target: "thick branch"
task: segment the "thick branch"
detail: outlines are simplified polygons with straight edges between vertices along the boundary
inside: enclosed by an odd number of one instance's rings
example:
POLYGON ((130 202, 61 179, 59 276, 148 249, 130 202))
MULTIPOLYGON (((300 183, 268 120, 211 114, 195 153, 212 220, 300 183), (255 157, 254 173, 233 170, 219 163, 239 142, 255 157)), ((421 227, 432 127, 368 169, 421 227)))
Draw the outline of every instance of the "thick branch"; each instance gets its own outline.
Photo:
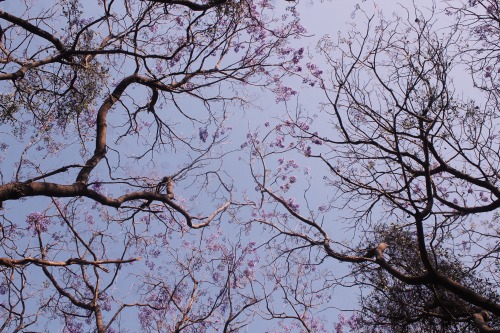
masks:
POLYGON ((140 260, 142 258, 133 258, 125 260, 103 260, 91 261, 78 258, 72 258, 65 261, 52 261, 29 257, 25 257, 27 258, 20 259, 0 258, 0 266, 13 267, 26 266, 32 264, 39 266, 50 266, 63 267, 73 265, 79 265, 83 266, 90 265, 97 267, 106 272, 109 272, 109 270, 101 265, 114 264, 120 264, 129 263, 140 260))
POLYGON ((28 31, 49 41, 55 46, 57 50, 61 52, 64 51, 64 47, 61 41, 52 34, 34 25, 27 21, 12 15, 4 11, 0 11, 0 18, 4 19, 21 27, 28 31))
POLYGON ((20 182, 0 185, 0 202, 11 200, 15 200, 26 197, 40 196, 55 197, 87 197, 104 205, 119 208, 126 202, 139 200, 156 201, 162 202, 181 214, 185 217, 187 225, 195 230, 206 226, 219 214, 226 210, 230 205, 229 201, 225 203, 209 216, 204 218, 197 218, 193 217, 182 207, 173 201, 173 193, 161 193, 145 191, 130 192, 116 198, 109 197, 87 188, 83 183, 75 183, 71 185, 66 185, 44 182, 29 182, 27 183, 20 182), (203 223, 193 224, 194 219, 199 220, 204 219, 203 223))
POLYGON ((82 168, 77 177, 76 182, 80 183, 87 184, 91 172, 106 154, 107 117, 108 113, 113 106, 120 98, 126 89, 130 84, 137 83, 156 89, 163 91, 170 91, 184 84, 195 75, 205 73, 202 71, 195 73, 186 74, 181 81, 173 83, 172 85, 166 85, 160 82, 136 74, 131 75, 125 78, 119 83, 110 96, 106 99, 98 110, 96 124, 96 147, 93 155, 86 163, 85 167, 82 168))
POLYGON ((399 280, 405 283, 413 285, 430 284, 440 285, 454 293, 462 299, 483 309, 490 311, 496 315, 500 315, 500 305, 478 294, 472 290, 447 277, 442 275, 438 272, 433 272, 433 274, 419 277, 410 277, 400 272, 391 266, 383 257, 383 251, 389 246, 385 243, 381 243, 374 249, 368 252, 367 255, 376 256, 376 263, 380 265, 385 270, 399 280))
POLYGON ((59 61, 59 60, 63 58, 61 54, 56 54, 58 55, 51 56, 46 58, 42 60, 30 62, 25 64, 19 69, 16 72, 12 73, 1 74, 0 76, 0 80, 16 80, 24 77, 27 72, 31 69, 37 67, 47 64, 59 61))
POLYGON ((383 254, 384 250, 388 247, 388 244, 382 242, 375 248, 369 251, 365 256, 375 257, 375 262, 382 268, 390 274, 399 280, 411 285, 419 285, 427 283, 429 281, 427 275, 419 276, 410 276, 406 275, 393 267, 384 259, 383 254))
POLYGON ((494 302, 494 301, 482 296, 478 294, 472 290, 445 276, 438 273, 435 278, 437 283, 435 283, 441 285, 451 291, 462 299, 483 309, 491 312, 497 316, 500 316, 500 304, 494 302))
POLYGON ((187 7, 192 10, 195 11, 204 11, 222 4, 228 1, 229 0, 218 0, 208 1, 208 3, 203 4, 199 4, 191 1, 183 0, 147 0, 150 2, 166 4, 181 5, 187 7))
POLYGON ((488 312, 484 311, 480 312, 482 313, 476 313, 472 315, 474 323, 481 333, 500 333, 500 330, 489 327, 486 322, 490 319, 490 316, 488 312))

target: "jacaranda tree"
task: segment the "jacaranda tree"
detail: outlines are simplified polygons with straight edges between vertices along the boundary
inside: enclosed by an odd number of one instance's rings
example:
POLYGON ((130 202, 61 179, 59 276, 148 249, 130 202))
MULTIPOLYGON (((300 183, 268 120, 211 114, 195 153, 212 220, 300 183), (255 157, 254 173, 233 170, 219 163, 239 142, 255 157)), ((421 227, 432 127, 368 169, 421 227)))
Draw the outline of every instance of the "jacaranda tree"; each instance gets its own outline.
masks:
POLYGON ((299 5, 292 1, 246 0, 73 0, 34 2, 2 2, 0 17, 0 331, 11 332, 259 332, 500 332, 499 260, 500 148, 498 113, 498 25, 500 14, 498 1, 442 1, 427 9, 415 2, 399 8, 397 15, 369 14, 368 3, 353 4, 353 27, 336 38, 325 34, 315 50, 299 46, 295 39, 308 35, 299 20, 299 5), (259 104, 255 97, 270 94, 277 104, 256 127, 234 121, 259 104), (335 311, 346 307, 332 292, 339 287, 350 287, 360 302, 348 318, 335 311), (300 86, 320 92, 323 100, 313 101, 297 93, 300 86))
POLYGON ((337 284, 360 287, 360 309, 354 323, 343 320, 337 324, 337 333, 347 329, 363 332, 500 332, 499 264, 500 140, 498 73, 498 25, 500 12, 498 1, 473 1, 463 4, 454 3, 444 12, 437 8, 420 8, 417 3, 389 17, 380 12, 369 14, 360 6, 352 29, 336 39, 326 35, 317 45, 327 64, 323 69, 309 68, 325 98, 318 113, 309 108, 288 106, 288 120, 266 128, 248 142, 252 151, 252 170, 261 198, 256 208, 254 221, 274 230, 275 247, 284 259, 291 253, 301 253, 309 258, 309 264, 323 267, 334 260, 350 264, 350 274, 339 275, 337 284), (304 176, 296 166, 299 156, 305 156, 312 168, 304 176))
MULTIPOLYGON (((254 283, 253 268, 259 260, 254 243, 240 235, 242 231, 223 232, 219 224, 233 203, 231 179, 224 170, 224 156, 231 151, 222 145, 231 129, 226 124, 229 113, 243 110, 251 101, 243 87, 265 87, 282 99, 292 92, 279 79, 295 70, 304 50, 290 48, 288 41, 304 34, 294 7, 283 1, 278 10, 268 1, 241 0, 196 1, 154 0, 68 1, 4 3, 0 15, 1 80, 0 107, 2 160, 0 194, 1 211, 0 256, 0 331, 53 331, 59 327, 65 332, 123 332, 141 329, 148 332, 236 332, 258 315, 267 319, 286 314, 271 311, 271 295, 280 291, 276 281, 254 283), (265 304, 261 310, 253 310, 255 304, 265 304), (209 230, 192 232, 211 225, 209 230)), ((286 318, 304 319, 294 313, 286 318)))

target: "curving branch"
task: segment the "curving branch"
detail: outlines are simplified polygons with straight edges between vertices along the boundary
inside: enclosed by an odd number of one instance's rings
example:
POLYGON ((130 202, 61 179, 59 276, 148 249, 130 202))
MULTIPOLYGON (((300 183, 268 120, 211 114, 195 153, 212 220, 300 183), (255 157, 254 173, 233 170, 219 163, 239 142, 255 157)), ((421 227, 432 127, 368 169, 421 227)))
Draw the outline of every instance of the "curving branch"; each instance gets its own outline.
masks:
POLYGON ((0 18, 10 22, 17 25, 30 32, 36 35, 45 39, 53 44, 58 51, 62 52, 65 50, 62 42, 58 39, 52 34, 36 26, 25 20, 0 10, 0 18))
POLYGON ((491 318, 490 314, 486 311, 480 311, 482 312, 472 314, 473 320, 475 324, 478 328, 480 333, 499 333, 500 331, 500 330, 491 328, 487 323, 487 321, 491 320, 491 318))
POLYGON ((225 203, 209 216, 204 218, 196 217, 191 216, 185 209, 173 201, 172 194, 168 192, 164 194, 156 192, 144 191, 131 192, 115 198, 109 197, 102 194, 87 187, 81 183, 75 183, 71 185, 66 185, 44 182, 18 182, 4 185, 0 185, 0 202, 11 200, 15 200, 26 197, 44 196, 49 197, 86 197, 100 203, 100 204, 116 208, 120 208, 125 203, 133 201, 142 200, 150 202, 155 201, 162 202, 183 215, 188 226, 194 229, 205 227, 218 215, 226 210, 231 204, 229 201, 225 203), (197 224, 193 224, 193 220, 199 220, 201 219, 205 220, 201 223, 197 224))
POLYGON ((105 272, 109 272, 109 270, 101 265, 117 264, 121 264, 130 263, 141 260, 141 257, 122 260, 121 259, 111 260, 99 260, 91 261, 83 259, 77 258, 71 258, 65 261, 53 261, 29 257, 25 257, 27 258, 20 259, 0 258, 0 266, 11 267, 11 268, 29 266, 27 265, 33 264, 37 266, 42 266, 46 267, 50 266, 55 267, 64 267, 72 265, 89 266, 94 266, 104 271, 105 272))
POLYGON ((211 0, 206 3, 202 4, 191 1, 185 0, 140 0, 142 1, 146 1, 156 3, 160 3, 168 5, 168 4, 185 6, 186 7, 194 11, 205 11, 211 8, 216 7, 227 2, 232 0, 211 0))

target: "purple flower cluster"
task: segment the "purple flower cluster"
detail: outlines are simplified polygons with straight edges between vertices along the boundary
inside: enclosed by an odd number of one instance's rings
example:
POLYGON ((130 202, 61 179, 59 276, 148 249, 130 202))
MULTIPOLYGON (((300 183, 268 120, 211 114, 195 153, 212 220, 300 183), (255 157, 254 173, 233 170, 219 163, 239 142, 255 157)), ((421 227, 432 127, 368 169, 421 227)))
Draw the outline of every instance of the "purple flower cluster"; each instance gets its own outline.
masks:
POLYGON ((339 318, 339 322, 334 326, 335 328, 335 333, 344 333, 344 327, 348 327, 350 332, 354 332, 360 328, 360 320, 359 316, 355 314, 351 316, 351 317, 347 319, 344 314, 341 313, 338 318, 339 318))
POLYGON ((28 215, 26 221, 28 224, 28 229, 31 230, 36 233, 39 232, 47 232, 50 224, 50 220, 46 216, 39 212, 34 212, 29 214, 28 215))
POLYGON ((278 86, 272 90, 276 95, 276 100, 275 98, 276 103, 289 101, 291 97, 297 94, 297 92, 291 88, 285 86, 278 82, 278 86))
POLYGON ((308 69, 314 77, 315 77, 319 78, 323 72, 318 66, 312 63, 307 63, 306 65, 308 69))
POLYGON ((296 51, 295 51, 293 56, 292 61, 294 64, 298 64, 301 59, 303 58, 304 49, 303 47, 296 51))
POLYGON ((94 191, 98 193, 102 194, 103 188, 103 187, 102 183, 98 180, 96 180, 93 184, 92 182, 91 189, 94 191))
POLYGON ((321 145, 323 144, 323 140, 318 137, 318 132, 314 132, 313 135, 314 135, 311 140, 312 143, 316 145, 321 145))
POLYGON ((203 142, 205 143, 207 140, 208 136, 208 132, 207 128, 204 128, 200 127, 199 130, 199 139, 203 142))
POLYGON ((290 161, 289 159, 284 167, 284 170, 287 171, 287 170, 292 168, 295 169, 299 168, 299 165, 295 160, 291 159, 290 161))
POLYGON ((484 202, 488 202, 489 200, 489 198, 487 196, 486 197, 482 191, 479 194, 480 200, 484 202))
POLYGON ((296 125, 300 130, 304 131, 308 131, 310 129, 310 125, 309 124, 305 122, 299 121, 296 125))
POLYGON ((286 202, 287 205, 292 211, 297 212, 298 212, 300 205, 300 204, 295 201, 295 198, 288 198, 286 202))
POLYGON ((304 151, 304 154, 307 156, 311 156, 312 152, 312 148, 309 146, 307 146, 304 151))

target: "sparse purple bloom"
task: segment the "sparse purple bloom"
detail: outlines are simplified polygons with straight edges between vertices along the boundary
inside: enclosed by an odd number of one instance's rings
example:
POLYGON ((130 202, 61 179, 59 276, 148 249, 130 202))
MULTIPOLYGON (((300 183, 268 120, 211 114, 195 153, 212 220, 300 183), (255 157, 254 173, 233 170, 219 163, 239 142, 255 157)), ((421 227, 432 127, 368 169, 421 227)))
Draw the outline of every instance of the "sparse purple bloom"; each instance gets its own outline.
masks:
POLYGON ((304 131, 308 131, 310 127, 307 123, 303 122, 299 122, 297 125, 300 129, 304 131))
POLYGON ((278 86, 272 90, 276 95, 276 103, 288 101, 292 96, 297 94, 297 92, 291 88, 289 87, 284 86, 280 83, 278 81, 278 86))
POLYGON ((216 271, 212 274, 212 278, 214 282, 219 282, 221 280, 222 276, 220 272, 216 271))
POLYGON ((322 145, 323 143, 323 142, 318 136, 317 138, 318 133, 316 132, 313 133, 314 136, 311 141, 313 142, 311 143, 318 145, 322 145))
POLYGON ((208 137, 208 133, 207 128, 204 128, 200 127, 199 130, 199 137, 201 141, 205 143, 208 137))
POLYGON ((91 189, 96 192, 102 194, 103 187, 101 182, 97 181, 95 182, 91 185, 91 189))
POLYGON ((353 331, 354 331, 360 328, 360 319, 358 315, 354 314, 349 318, 347 322, 347 326, 353 331))
POLYGON ((155 68, 158 74, 163 74, 164 72, 164 68, 162 62, 159 60, 157 60, 155 66, 155 68))
POLYGON ((145 328, 150 327, 150 324, 152 320, 153 315, 153 311, 151 308, 147 307, 141 307, 139 313, 138 318, 139 316, 139 321, 142 327, 145 328))
POLYGON ((339 323, 343 326, 345 326, 347 322, 347 321, 344 314, 342 312, 341 315, 340 313, 338 317, 339 319, 339 323))
POLYGON ((307 66, 307 67, 313 76, 318 77, 323 73, 323 71, 317 67, 318 66, 312 63, 308 63, 307 66))
POLYGON ((286 202, 288 207, 292 210, 292 211, 297 212, 300 206, 300 204, 296 202, 294 198, 289 198, 286 202))
POLYGON ((284 142, 285 138, 285 137, 280 135, 276 137, 274 144, 275 145, 280 148, 285 148, 284 142))
POLYGON ((244 273, 245 277, 249 280, 253 280, 254 278, 254 273, 252 269, 245 269, 243 273, 244 273))
POLYGON ((49 219, 41 213, 39 212, 34 212, 29 214, 28 215, 26 221, 28 224, 28 228, 36 233, 37 232, 47 232, 50 224, 50 219, 49 219))
POLYGON ((106 293, 102 293, 99 295, 99 299, 102 301, 101 306, 104 311, 110 311, 111 309, 111 301, 107 294, 106 293))
POLYGON ((307 156, 311 156, 312 152, 312 150, 310 146, 307 146, 307 147, 305 151, 305 155, 307 156))

